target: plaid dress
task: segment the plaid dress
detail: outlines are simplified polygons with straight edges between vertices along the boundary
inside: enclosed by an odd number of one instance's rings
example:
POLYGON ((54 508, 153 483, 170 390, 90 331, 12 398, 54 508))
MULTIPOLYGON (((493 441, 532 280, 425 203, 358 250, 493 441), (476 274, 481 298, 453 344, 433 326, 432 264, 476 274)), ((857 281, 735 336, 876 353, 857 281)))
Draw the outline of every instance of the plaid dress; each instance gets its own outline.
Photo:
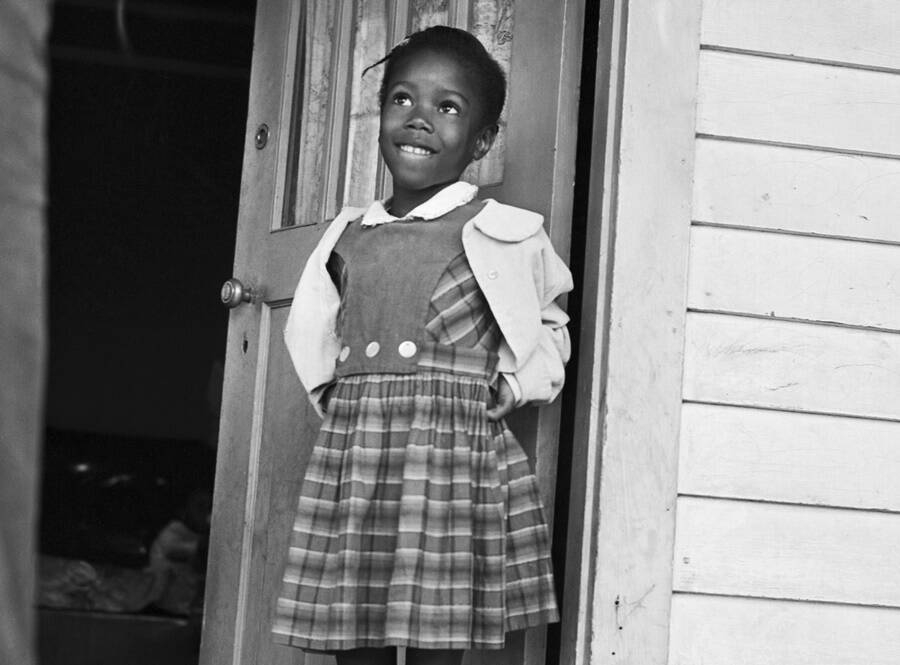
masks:
MULTIPOLYGON (((496 649, 504 646, 506 632, 558 620, 550 558, 550 542, 537 484, 524 452, 505 424, 486 419, 501 335, 463 253, 448 263, 431 297, 423 341, 414 373, 366 373, 339 377, 332 390, 324 420, 302 486, 273 630, 276 642, 312 650, 344 650, 362 647, 404 646, 451 649, 496 649)), ((348 274, 342 269, 339 280, 343 287, 348 274)))

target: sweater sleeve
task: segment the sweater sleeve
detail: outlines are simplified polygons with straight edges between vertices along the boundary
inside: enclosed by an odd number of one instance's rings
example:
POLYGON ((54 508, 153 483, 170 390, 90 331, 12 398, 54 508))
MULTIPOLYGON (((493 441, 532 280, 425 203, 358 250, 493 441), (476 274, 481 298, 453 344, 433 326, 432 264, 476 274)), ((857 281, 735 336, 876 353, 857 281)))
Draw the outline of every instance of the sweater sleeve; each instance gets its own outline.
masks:
POLYGON ((557 302, 558 298, 573 288, 572 278, 567 266, 555 252, 542 231, 544 241, 541 256, 543 263, 543 277, 541 286, 541 328, 538 341, 531 355, 520 364, 515 374, 521 393, 520 402, 548 403, 553 401, 562 389, 565 378, 565 365, 571 354, 570 336, 566 327, 569 317, 557 302))

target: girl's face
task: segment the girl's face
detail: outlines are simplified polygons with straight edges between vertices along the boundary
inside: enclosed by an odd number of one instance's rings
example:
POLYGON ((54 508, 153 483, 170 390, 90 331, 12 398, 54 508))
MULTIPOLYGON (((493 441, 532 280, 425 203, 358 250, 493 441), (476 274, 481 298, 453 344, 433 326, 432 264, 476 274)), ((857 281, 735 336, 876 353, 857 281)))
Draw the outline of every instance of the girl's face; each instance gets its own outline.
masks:
POLYGON ((381 153, 393 177, 394 208, 419 205, 444 186, 457 180, 471 161, 481 158, 491 148, 496 132, 495 127, 482 127, 482 105, 475 88, 464 70, 449 57, 439 53, 423 52, 396 65, 386 88, 385 100, 381 110, 379 140, 381 153))

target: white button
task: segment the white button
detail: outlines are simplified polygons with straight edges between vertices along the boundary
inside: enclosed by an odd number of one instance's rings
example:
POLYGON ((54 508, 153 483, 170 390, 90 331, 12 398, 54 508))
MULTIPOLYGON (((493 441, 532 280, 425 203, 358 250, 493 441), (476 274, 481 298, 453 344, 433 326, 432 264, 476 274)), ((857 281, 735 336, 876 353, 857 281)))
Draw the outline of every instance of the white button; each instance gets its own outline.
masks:
POLYGON ((342 362, 346 361, 349 355, 351 350, 349 346, 344 346, 341 350, 338 357, 339 361, 342 362))
POLYGON ((398 351, 401 356, 405 358, 410 358, 415 355, 417 351, 417 347, 415 343, 408 340, 401 343, 398 348, 398 351))
POLYGON ((378 354, 380 350, 380 344, 376 341, 372 341, 367 345, 365 349, 365 353, 367 357, 371 358, 378 354))
POLYGON ((492 280, 496 279, 498 276, 498 272, 495 270, 491 270, 488 274, 488 278, 492 280))

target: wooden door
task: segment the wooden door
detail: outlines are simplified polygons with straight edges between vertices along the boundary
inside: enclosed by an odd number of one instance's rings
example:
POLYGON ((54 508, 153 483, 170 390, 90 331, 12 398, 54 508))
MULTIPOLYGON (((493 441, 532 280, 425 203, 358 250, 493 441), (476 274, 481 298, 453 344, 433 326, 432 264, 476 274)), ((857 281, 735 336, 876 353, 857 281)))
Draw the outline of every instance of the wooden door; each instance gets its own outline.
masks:
MULTIPOLYGON (((562 256, 568 255, 581 46, 583 1, 547 3, 538 0, 404 1, 261 0, 258 5, 234 276, 253 289, 252 301, 233 310, 230 318, 201 661, 205 665, 304 663, 329 663, 331 659, 273 644, 270 629, 299 484, 319 424, 292 369, 281 335, 299 272, 326 225, 343 204, 362 204, 389 191, 390 183, 377 154, 379 68, 362 78, 361 72, 409 32, 439 23, 463 26, 474 32, 509 71, 509 97, 497 146, 466 177, 483 186, 483 195, 543 212, 551 237, 562 256)), ((558 405, 519 414, 515 426, 533 459, 550 515, 555 488, 558 409, 558 405)), ((490 654, 493 663, 544 663, 544 630, 512 636, 503 655, 490 654)), ((482 662, 476 653, 469 662, 482 662)))

